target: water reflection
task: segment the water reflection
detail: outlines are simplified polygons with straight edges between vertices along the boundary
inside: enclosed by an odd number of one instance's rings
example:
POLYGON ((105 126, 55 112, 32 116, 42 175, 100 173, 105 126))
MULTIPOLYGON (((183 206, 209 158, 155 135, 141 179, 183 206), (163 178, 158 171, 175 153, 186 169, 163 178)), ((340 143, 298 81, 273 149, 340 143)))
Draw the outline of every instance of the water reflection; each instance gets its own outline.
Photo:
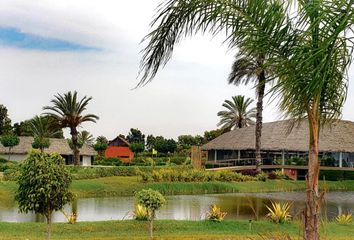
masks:
MULTIPOLYGON (((227 212, 226 219, 262 219, 268 213, 265 205, 269 205, 270 200, 285 201, 293 201, 292 210, 292 216, 299 216, 304 206, 305 195, 301 192, 292 192, 290 193, 239 193, 225 194, 191 195, 168 196, 166 205, 158 212, 157 216, 159 219, 194 220, 204 219, 210 205, 214 203, 221 207, 221 210, 227 212)), ((71 205, 67 205, 64 210, 67 213, 76 213, 78 217, 76 221, 91 221, 131 219, 134 206, 134 197, 111 197, 109 198, 96 198, 78 199, 71 205)), ((329 219, 332 219, 341 213, 354 212, 354 192, 331 192, 326 195, 326 201, 323 208, 323 215, 329 219)), ((10 204, 4 204, 0 202, 0 221, 17 222, 37 222, 46 221, 43 217, 33 214, 19 214, 16 203, 10 204)), ((58 222, 65 222, 66 220, 62 213, 58 212, 53 215, 53 221, 58 222)))

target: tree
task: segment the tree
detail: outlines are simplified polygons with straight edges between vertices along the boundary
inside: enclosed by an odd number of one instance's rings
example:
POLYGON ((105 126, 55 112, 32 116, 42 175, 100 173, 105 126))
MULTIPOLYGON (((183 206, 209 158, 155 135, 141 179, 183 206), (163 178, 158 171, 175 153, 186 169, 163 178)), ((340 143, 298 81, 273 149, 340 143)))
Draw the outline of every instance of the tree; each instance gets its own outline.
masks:
POLYGON ((238 85, 242 83, 246 85, 252 82, 255 84, 256 88, 257 103, 256 112, 255 140, 255 150, 257 171, 260 171, 260 166, 262 162, 261 155, 261 146, 262 124, 263 100, 265 92, 266 78, 266 74, 265 59, 264 54, 256 56, 250 55, 243 51, 239 51, 235 58, 235 60, 232 65, 231 73, 229 75, 228 80, 229 84, 233 84, 238 85))
POLYGON ((153 148, 159 152, 164 153, 174 153, 177 148, 177 144, 175 140, 171 139, 166 139, 162 136, 157 136, 154 143, 153 148))
POLYGON ((218 137, 223 134, 223 130, 221 129, 215 129, 217 130, 205 131, 204 134, 204 143, 206 143, 213 140, 214 139, 218 137))
POLYGON ((149 151, 151 151, 154 147, 156 139, 153 135, 148 135, 146 139, 146 149, 149 151))
POLYGON ((89 131, 84 130, 80 132, 79 131, 78 137, 79 141, 80 141, 84 144, 89 145, 87 146, 92 146, 94 141, 94 139, 93 135, 88 132, 89 131))
POLYGON ((99 155, 103 156, 105 151, 106 150, 108 146, 108 142, 107 138, 103 136, 100 136, 96 138, 96 141, 94 145, 93 144, 93 148, 97 151, 99 155))
MULTIPOLYGON (((32 122, 37 116, 34 117, 34 118, 16 123, 13 125, 13 129, 14 133, 18 136, 34 136, 32 128, 32 122)), ((64 137, 62 129, 56 126, 51 118, 46 116, 40 116, 38 117, 44 120, 42 121, 48 122, 49 126, 50 124, 50 129, 53 130, 53 134, 51 134, 51 138, 58 138, 63 139, 64 137)))
POLYGON ((135 143, 143 143, 141 144, 145 145, 145 135, 138 129, 131 128, 129 133, 126 138, 127 140, 130 144, 135 143))
POLYGON ((150 237, 153 238, 153 221, 155 217, 155 212, 163 206, 166 202, 166 200, 161 193, 155 190, 149 189, 143 189, 136 194, 136 199, 137 203, 146 208, 148 212, 148 215, 150 223, 150 237))
POLYGON ((8 111, 6 107, 4 105, 0 104, 0 135, 8 134, 11 133, 12 128, 11 125, 11 120, 8 116, 8 111))
POLYGON ((8 155, 8 160, 10 160, 11 153, 11 149, 19 144, 20 140, 16 135, 10 134, 5 135, 1 136, 0 141, 3 146, 9 148, 8 155))
POLYGON ((29 127, 31 132, 34 137, 34 142, 32 143, 32 147, 36 149, 40 149, 42 153, 44 150, 44 148, 48 148, 50 146, 50 142, 49 138, 50 138, 58 134, 62 131, 57 129, 59 128, 54 127, 52 121, 53 120, 48 117, 36 116, 34 118, 29 121, 29 127))
POLYGON ((160 68, 166 64, 172 55, 175 45, 183 38, 199 32, 209 32, 213 35, 223 33, 230 50, 238 46, 252 56, 267 56, 267 61, 274 71, 272 78, 279 79, 272 90, 273 96, 280 96, 280 109, 297 121, 306 118, 309 123, 309 168, 307 180, 304 239, 318 240, 320 195, 318 189, 319 164, 318 159, 318 143, 319 130, 321 126, 340 116, 342 107, 345 100, 347 88, 346 76, 351 60, 351 54, 353 50, 352 31, 354 23, 354 13, 353 0, 344 0, 322 1, 312 0, 296 1, 274 0, 267 1, 261 0, 236 0, 232 1, 216 0, 166 0, 160 7, 152 23, 153 30, 143 39, 149 42, 144 50, 141 66, 141 80, 137 86, 141 86, 152 80, 160 68))
POLYGON ((71 175, 65 166, 64 159, 58 154, 45 154, 38 151, 32 151, 21 166, 20 175, 18 179, 18 189, 15 197, 19 204, 19 210, 24 213, 33 212, 37 214, 41 214, 45 216, 47 220, 47 239, 51 239, 51 233, 52 213, 55 211, 62 210, 64 206, 72 200, 73 196, 69 191, 69 187, 71 183, 71 175))
POLYGON ((62 128, 69 128, 70 130, 74 159, 74 165, 80 165, 80 159, 79 155, 80 153, 78 145, 78 134, 77 127, 86 122, 96 122, 99 118, 97 115, 91 114, 83 115, 83 113, 86 109, 86 108, 92 97, 88 97, 84 96, 81 100, 78 101, 77 96, 77 91, 72 92, 68 92, 62 95, 60 94, 56 95, 54 99, 50 101, 54 106, 47 106, 42 109, 49 111, 44 115, 51 117, 55 120, 56 124, 62 128))
POLYGON ((143 143, 134 142, 130 144, 130 149, 136 154, 144 151, 145 148, 143 143))
POLYGON ((242 128, 254 124, 254 120, 256 111, 256 108, 249 108, 253 101, 249 97, 245 100, 244 96, 238 95, 232 97, 232 101, 226 99, 222 106, 228 110, 221 111, 216 114, 222 118, 217 125, 221 127, 224 131, 229 131, 235 128, 242 128))

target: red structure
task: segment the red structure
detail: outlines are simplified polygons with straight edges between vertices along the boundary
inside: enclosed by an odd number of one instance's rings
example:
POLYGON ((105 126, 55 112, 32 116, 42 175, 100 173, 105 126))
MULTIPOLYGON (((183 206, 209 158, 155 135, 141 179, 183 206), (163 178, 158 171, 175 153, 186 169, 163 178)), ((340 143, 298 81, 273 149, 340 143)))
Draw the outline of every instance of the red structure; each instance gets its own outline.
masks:
POLYGON ((107 158, 112 157, 116 157, 120 158, 123 162, 131 162, 134 157, 134 153, 132 152, 130 148, 130 144, 122 137, 119 136, 109 142, 108 146, 105 152, 105 157, 107 158))

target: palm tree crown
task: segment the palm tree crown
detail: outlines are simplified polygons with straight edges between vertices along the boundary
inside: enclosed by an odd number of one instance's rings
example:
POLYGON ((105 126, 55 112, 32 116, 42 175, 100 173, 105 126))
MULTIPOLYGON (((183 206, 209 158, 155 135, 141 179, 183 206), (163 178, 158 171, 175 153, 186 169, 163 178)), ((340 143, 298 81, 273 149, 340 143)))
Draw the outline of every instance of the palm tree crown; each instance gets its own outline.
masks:
POLYGON ((223 130, 228 131, 232 130, 234 128, 240 128, 255 124, 254 120, 256 112, 256 108, 249 108, 253 101, 253 100, 247 97, 246 101, 244 96, 239 95, 237 96, 233 96, 231 101, 226 99, 222 106, 228 110, 221 111, 216 114, 222 118, 218 124, 223 130))
POLYGON ((79 151, 78 134, 77 127, 84 122, 95 122, 100 118, 94 114, 90 114, 82 115, 92 97, 87 97, 85 96, 80 100, 77 99, 77 93, 75 90, 74 93, 70 92, 66 93, 63 95, 57 94, 53 100, 51 100, 53 106, 47 106, 42 109, 49 111, 44 114, 51 117, 55 120, 56 124, 62 128, 70 127, 70 133, 72 136, 72 141, 74 156, 74 161, 75 165, 79 165, 80 161, 79 151))

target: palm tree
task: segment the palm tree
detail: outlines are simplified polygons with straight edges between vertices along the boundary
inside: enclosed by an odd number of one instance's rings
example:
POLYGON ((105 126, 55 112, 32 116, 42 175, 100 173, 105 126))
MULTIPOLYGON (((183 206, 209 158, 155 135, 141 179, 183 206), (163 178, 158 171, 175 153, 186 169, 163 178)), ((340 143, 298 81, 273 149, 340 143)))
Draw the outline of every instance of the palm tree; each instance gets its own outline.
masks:
POLYGON ((225 100, 222 106, 228 110, 221 111, 216 114, 221 117, 221 121, 216 125, 220 126, 226 132, 236 128, 241 128, 246 127, 250 125, 254 125, 254 121, 256 113, 256 108, 249 108, 253 101, 248 97, 245 101, 245 97, 240 95, 236 95, 238 96, 233 96, 231 101, 229 100, 225 100))
POLYGON ((265 92, 266 76, 266 72, 264 62, 264 58, 260 56, 256 57, 247 54, 243 51, 239 51, 235 58, 235 60, 232 65, 232 69, 229 75, 228 80, 229 84, 233 84, 238 85, 242 83, 246 85, 252 82, 256 85, 257 106, 256 115, 255 138, 256 170, 260 172, 260 165, 262 164, 261 153, 261 146, 262 124, 263 100, 265 92))
POLYGON ((53 123, 53 119, 50 118, 50 117, 36 116, 30 120, 30 129, 34 137, 34 141, 32 145, 35 148, 39 148, 43 153, 44 149, 44 148, 48 148, 50 144, 49 139, 50 138, 56 136, 60 131, 53 123))
POLYGON ((94 138, 93 135, 88 132, 89 131, 84 130, 80 132, 79 131, 78 137, 79 141, 80 141, 84 144, 89 145, 87 146, 92 146, 94 142, 94 138))
POLYGON ((75 90, 72 94, 70 91, 62 95, 58 93, 52 101, 53 106, 47 106, 42 109, 49 111, 44 114, 51 117, 52 117, 60 128, 69 128, 72 137, 72 141, 74 157, 74 164, 79 165, 80 163, 78 141, 78 134, 77 127, 86 122, 95 122, 100 118, 93 114, 82 115, 92 97, 87 97, 85 96, 80 100, 77 99, 77 93, 75 90))
POLYGON ((280 109, 288 116, 293 118, 297 121, 306 118, 309 124, 309 155, 306 196, 306 207, 304 213, 304 239, 319 240, 319 202, 322 196, 318 190, 319 165, 318 158, 319 129, 322 125, 340 117, 343 104, 345 100, 347 91, 347 73, 351 60, 351 53, 354 49, 352 37, 354 21, 354 0, 335 0, 329 1, 307 0, 298 1, 272 0, 267 1, 261 0, 166 0, 160 7, 151 24, 153 28, 143 41, 148 42, 143 52, 140 70, 141 78, 138 87, 151 81, 161 67, 165 66, 172 55, 175 45, 184 37, 188 37, 199 32, 208 32, 214 35, 221 33, 225 35, 225 41, 231 50, 238 47, 252 56, 266 56, 268 64, 274 69, 272 79, 278 79, 272 91, 273 96, 279 96, 280 102, 280 109))

